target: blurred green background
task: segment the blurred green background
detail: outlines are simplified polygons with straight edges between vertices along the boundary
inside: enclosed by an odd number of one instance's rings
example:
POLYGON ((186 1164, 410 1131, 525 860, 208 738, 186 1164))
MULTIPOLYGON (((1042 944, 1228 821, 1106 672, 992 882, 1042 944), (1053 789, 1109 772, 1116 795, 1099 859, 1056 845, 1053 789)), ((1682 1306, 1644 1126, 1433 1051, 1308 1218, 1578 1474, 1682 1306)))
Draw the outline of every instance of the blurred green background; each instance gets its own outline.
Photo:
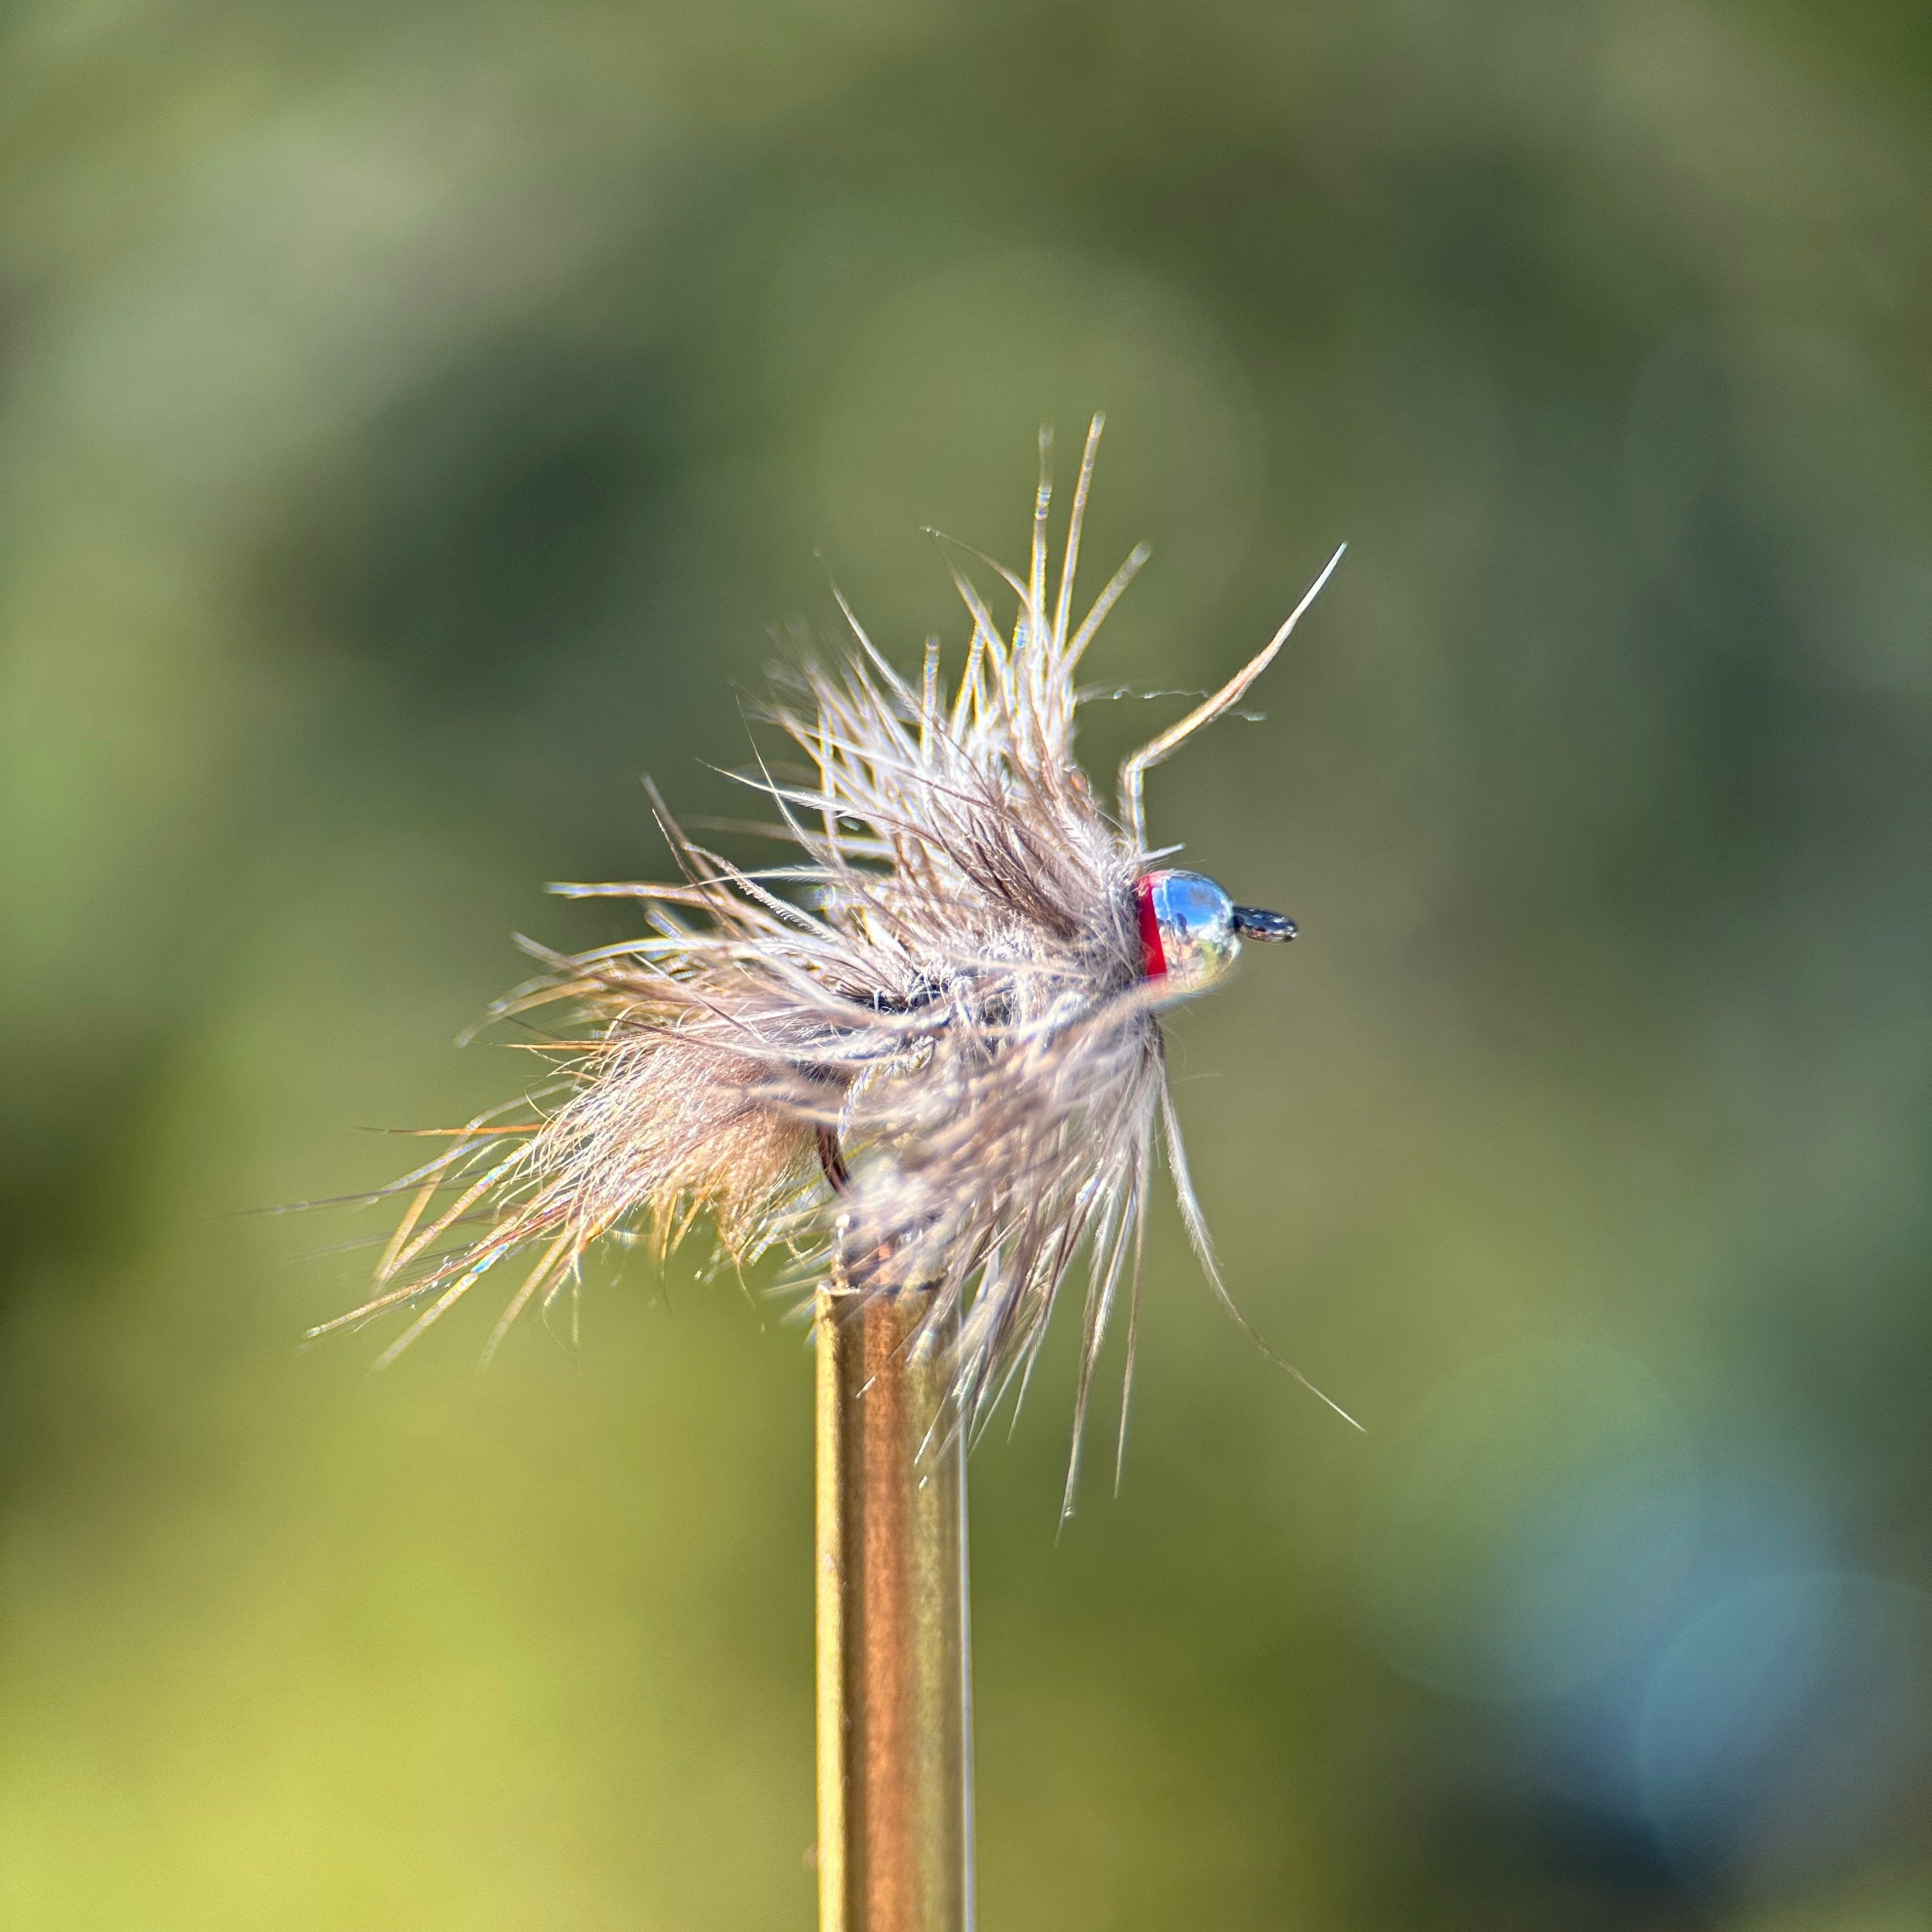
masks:
MULTIPOLYGON (((1927 1157, 1932 1149, 1932 34, 1907 4, 794 0, 713 6, 22 0, 0 15, 0 809, 5 1287, 0 1356, 0 1926, 10 1928, 745 1928, 812 1922, 808 1349, 767 1296, 613 1255, 592 1273, 580 1350, 533 1322, 478 1376, 490 1306, 467 1308, 379 1378, 368 1334, 300 1352, 301 1331, 358 1297, 383 1210, 262 1219, 241 1210, 376 1184, 419 1146, 362 1130, 441 1124, 520 1090, 526 1058, 452 1038, 524 970, 511 932, 579 946, 622 936, 622 911, 545 900, 542 880, 662 874, 639 773, 691 812, 724 810, 774 623, 830 631, 830 574, 898 652, 963 626, 922 524, 1011 558, 1023 548, 1036 424, 1108 410, 1089 580, 1144 536, 1156 550, 1091 661, 1124 684, 1201 686, 1249 655, 1342 537, 1350 558, 1260 696, 1267 722, 1228 724, 1151 782, 1153 831, 1305 935, 1176 1022, 1182 1113, 1232 1285, 1258 1325, 1369 1427, 1358 1437, 1258 1358, 1211 1304, 1167 1210, 1156 1226, 1127 1480, 1054 1539, 1072 1365, 1064 1346, 974 1465, 983 1924, 1021 1928, 1626 1928, 1895 1932, 1932 1923, 1927 1157)), ((1180 709, 1174 699, 1096 706, 1084 741, 1099 770, 1180 709)))

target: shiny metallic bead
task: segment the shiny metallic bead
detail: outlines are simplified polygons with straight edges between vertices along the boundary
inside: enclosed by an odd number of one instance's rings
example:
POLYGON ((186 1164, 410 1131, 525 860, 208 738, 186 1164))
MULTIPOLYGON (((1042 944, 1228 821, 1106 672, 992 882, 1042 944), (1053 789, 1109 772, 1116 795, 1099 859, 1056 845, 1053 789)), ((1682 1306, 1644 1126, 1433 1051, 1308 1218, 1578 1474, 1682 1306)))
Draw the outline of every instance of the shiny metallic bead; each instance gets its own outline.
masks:
POLYGON ((1136 883, 1135 891, 1145 976, 1166 981, 1165 989, 1179 997, 1203 989, 1224 972, 1239 952, 1233 902, 1221 887, 1204 875, 1188 872, 1163 870, 1148 873, 1136 883))

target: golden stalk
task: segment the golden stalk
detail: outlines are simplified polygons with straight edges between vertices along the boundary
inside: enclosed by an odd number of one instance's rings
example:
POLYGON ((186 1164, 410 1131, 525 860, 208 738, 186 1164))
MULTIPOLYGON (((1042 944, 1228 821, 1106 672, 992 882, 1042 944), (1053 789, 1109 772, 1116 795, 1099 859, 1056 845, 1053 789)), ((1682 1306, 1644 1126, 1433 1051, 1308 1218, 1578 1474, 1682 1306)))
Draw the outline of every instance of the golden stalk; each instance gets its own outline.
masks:
POLYGON ((971 1732, 963 1435, 947 1414, 950 1336, 923 1326, 931 1297, 924 1289, 865 1296, 824 1287, 817 1308, 816 1503, 818 1862, 820 1932, 970 1932, 973 1920, 971 1732))

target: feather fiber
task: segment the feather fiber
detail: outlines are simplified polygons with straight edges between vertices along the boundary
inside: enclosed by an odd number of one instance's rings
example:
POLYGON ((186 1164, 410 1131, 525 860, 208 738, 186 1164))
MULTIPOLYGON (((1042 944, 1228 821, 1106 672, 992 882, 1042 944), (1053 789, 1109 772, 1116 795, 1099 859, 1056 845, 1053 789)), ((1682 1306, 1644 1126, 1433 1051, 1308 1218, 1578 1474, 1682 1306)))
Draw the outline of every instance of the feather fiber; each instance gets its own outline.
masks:
MULTIPOLYGON (((934 646, 910 682, 874 646, 848 608, 849 646, 798 666, 764 713, 800 766, 744 773, 794 851, 784 866, 748 870, 701 846, 656 801, 680 874, 670 884, 558 888, 638 901, 646 929, 636 939, 574 958, 542 954, 543 976, 499 1005, 499 1016, 560 1005, 577 1024, 532 1120, 479 1120, 402 1184, 412 1198, 353 1323, 394 1306, 414 1312, 388 1360, 502 1263, 522 1268, 491 1346, 519 1312, 574 1289, 584 1252, 604 1236, 642 1235, 661 1255, 704 1221, 725 1255, 743 1263, 782 1246, 802 1273, 860 1295, 927 1288, 932 1336, 959 1316, 953 1371, 956 1426, 973 1428, 1028 1371, 1070 1278, 1083 1301, 1076 1444, 1102 1346, 1121 1300, 1136 1304, 1156 1133, 1174 1136, 1160 1024, 1135 923, 1133 884, 1146 866, 1136 766, 1131 812, 1104 813, 1074 758, 1076 667, 1144 553, 1136 550, 1077 626, 1070 621, 1081 526, 1099 435, 1097 418, 1084 451, 1058 583, 1049 599, 1046 572, 1049 494, 1043 462, 1028 576, 999 571, 1017 614, 1003 631, 962 565, 954 574, 973 626, 962 668, 948 688, 934 646)), ((1204 1260, 1206 1236, 1175 1145, 1167 1161, 1204 1260)))

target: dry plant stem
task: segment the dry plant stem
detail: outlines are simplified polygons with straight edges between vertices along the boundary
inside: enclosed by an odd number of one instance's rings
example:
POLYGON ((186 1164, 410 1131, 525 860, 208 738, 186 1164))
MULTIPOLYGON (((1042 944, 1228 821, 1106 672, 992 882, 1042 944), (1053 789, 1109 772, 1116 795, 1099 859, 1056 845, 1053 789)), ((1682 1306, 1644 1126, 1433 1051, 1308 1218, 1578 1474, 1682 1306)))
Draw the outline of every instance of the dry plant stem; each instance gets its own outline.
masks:
POLYGON ((919 1333, 929 1297, 922 1289, 859 1296, 824 1288, 818 1306, 816 1447, 818 1826, 820 1932, 970 1932, 973 1916, 970 1708, 963 1450, 946 1409, 950 1379, 947 1335, 919 1333))

